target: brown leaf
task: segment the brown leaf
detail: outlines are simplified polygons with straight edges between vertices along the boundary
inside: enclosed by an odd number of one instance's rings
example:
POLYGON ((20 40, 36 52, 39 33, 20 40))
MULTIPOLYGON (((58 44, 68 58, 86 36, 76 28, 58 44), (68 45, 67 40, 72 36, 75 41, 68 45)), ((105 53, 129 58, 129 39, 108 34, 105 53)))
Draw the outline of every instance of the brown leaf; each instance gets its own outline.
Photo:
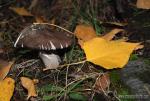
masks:
POLYGON ((42 23, 46 22, 44 18, 42 17, 35 17, 36 23, 42 23))
POLYGON ((27 99, 29 99, 32 95, 33 97, 37 96, 36 89, 35 88, 34 81, 26 77, 21 77, 20 80, 21 78, 21 83, 24 88, 28 90, 28 95, 27 99))
POLYGON ((107 91, 107 87, 108 89, 110 85, 110 81, 109 74, 107 73, 103 74, 101 75, 103 76, 98 77, 95 84, 95 88, 100 91, 104 92, 107 91))
POLYGON ((109 41, 112 40, 113 37, 118 33, 124 31, 123 29, 114 29, 105 35, 100 38, 102 38, 109 41))
POLYGON ((17 13, 18 15, 23 16, 34 16, 32 14, 23 7, 12 7, 8 8, 10 9, 17 13))
POLYGON ((149 9, 150 9, 150 0, 137 0, 136 6, 138 7, 136 8, 149 9))
POLYGON ((84 42, 90 40, 91 40, 91 39, 96 37, 96 33, 92 26, 86 25, 78 25, 75 30, 74 32, 78 39, 79 40, 84 42))
POLYGON ((37 79, 33 79, 34 84, 40 83, 39 82, 39 80, 37 79))
POLYGON ((10 69, 14 62, 9 62, 2 60, 0 60, 0 80, 2 80, 6 77, 10 70, 10 69))

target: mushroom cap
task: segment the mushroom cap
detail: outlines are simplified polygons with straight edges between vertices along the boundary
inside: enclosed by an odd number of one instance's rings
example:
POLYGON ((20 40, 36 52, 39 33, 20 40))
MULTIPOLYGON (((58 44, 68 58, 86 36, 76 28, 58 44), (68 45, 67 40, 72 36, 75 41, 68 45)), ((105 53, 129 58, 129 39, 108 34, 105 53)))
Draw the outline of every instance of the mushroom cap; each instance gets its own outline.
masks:
POLYGON ((49 25, 43 24, 33 24, 29 26, 22 30, 14 45, 14 47, 18 46, 21 47, 25 47, 33 49, 44 50, 52 50, 61 49, 69 47, 72 43, 72 35, 70 33, 64 32, 58 32, 51 30, 49 25))

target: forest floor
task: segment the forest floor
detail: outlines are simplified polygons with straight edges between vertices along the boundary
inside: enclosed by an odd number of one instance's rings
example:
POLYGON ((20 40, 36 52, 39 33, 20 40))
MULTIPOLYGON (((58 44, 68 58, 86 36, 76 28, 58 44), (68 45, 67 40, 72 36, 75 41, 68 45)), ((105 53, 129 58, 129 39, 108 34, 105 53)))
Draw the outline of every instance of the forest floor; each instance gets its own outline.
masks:
MULTIPOLYGON (((2 47, 5 52, 0 53, 0 60, 11 61, 15 61, 8 75, 14 79, 16 85, 12 101, 25 101, 27 96, 27 91, 21 86, 20 81, 20 77, 24 76, 32 79, 36 79, 39 81, 36 85, 36 91, 39 95, 36 97, 31 97, 30 100, 33 101, 94 101, 137 101, 138 97, 130 98, 130 95, 134 95, 138 94, 144 96, 145 93, 140 93, 135 91, 134 87, 134 83, 129 82, 136 79, 140 80, 135 83, 135 84, 140 86, 142 90, 143 85, 147 85, 147 91, 150 92, 150 81, 147 79, 150 75, 150 69, 144 69, 146 68, 150 68, 150 10, 145 10, 139 9, 131 5, 128 6, 128 10, 122 13, 113 10, 116 9, 113 5, 109 6, 109 2, 105 4, 104 1, 100 8, 98 6, 99 2, 97 0, 93 0, 93 2, 78 0, 77 1, 71 0, 44 0, 46 1, 40 0, 32 0, 38 3, 36 3, 26 0, 21 1, 19 0, 0 0, 0 48, 2 47), (73 32, 78 24, 87 24, 93 26, 98 36, 99 35, 103 35, 111 30, 115 28, 120 28, 126 30, 125 36, 129 37, 128 41, 133 42, 141 42, 144 46, 144 48, 137 51, 132 54, 130 58, 129 63, 122 69, 118 69, 106 70, 101 67, 88 62, 64 67, 56 70, 51 70, 43 71, 44 66, 43 62, 39 58, 37 50, 33 50, 26 48, 14 48, 14 44, 19 34, 26 26, 30 25, 35 22, 41 22, 52 23, 58 25, 73 32), (98 78, 108 73, 106 80, 102 80, 101 83, 105 85, 107 80, 111 83, 104 91, 100 90, 95 86, 98 78), (18 14, 11 9, 14 7, 23 7, 31 13, 32 15, 23 16, 18 14), (125 26, 119 25, 123 23, 128 23, 125 26), (138 65, 140 69, 135 71, 138 65), (129 95, 126 99, 123 96, 129 95), (131 81, 130 76, 134 77, 131 81), (138 83, 142 81, 142 85, 138 83), (112 11, 109 9, 114 8, 112 11), (101 8, 103 10, 99 10, 101 8)), ((73 45, 69 49, 65 50, 65 53, 61 54, 62 64, 68 64, 75 63, 85 60, 85 54, 76 40, 73 45)), ((150 93, 146 93, 149 94, 146 98, 143 97, 144 101, 146 101, 146 99, 150 99, 150 93)), ((120 37, 122 35, 118 35, 116 38, 120 37)), ((56 27, 52 29, 58 30, 56 27)))

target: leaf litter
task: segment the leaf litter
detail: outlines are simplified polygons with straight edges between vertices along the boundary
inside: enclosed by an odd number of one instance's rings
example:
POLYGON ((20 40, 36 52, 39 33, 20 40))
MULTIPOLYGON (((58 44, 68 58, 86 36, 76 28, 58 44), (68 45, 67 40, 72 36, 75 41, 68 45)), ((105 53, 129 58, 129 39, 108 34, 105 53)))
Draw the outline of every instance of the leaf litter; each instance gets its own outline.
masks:
MULTIPOLYGON (((19 71, 19 73, 13 77, 15 77, 15 81, 17 82, 15 86, 18 87, 19 83, 16 79, 17 78, 21 77, 21 82, 23 86, 23 87, 27 88, 28 94, 22 92, 26 91, 24 90, 20 93, 23 94, 24 98, 26 98, 26 94, 28 99, 32 96, 37 96, 39 96, 34 98, 42 97, 39 99, 43 101, 42 96, 43 96, 47 95, 47 99, 52 95, 54 99, 58 99, 60 100, 65 99, 68 97, 66 94, 71 95, 71 99, 75 100, 78 96, 82 99, 85 97, 92 96, 87 94, 93 94, 92 91, 92 87, 94 83, 95 83, 97 87, 96 89, 100 91, 107 91, 109 87, 111 82, 110 83, 109 77, 107 73, 99 77, 93 76, 95 77, 90 77, 88 74, 100 73, 104 72, 102 68, 98 67, 102 67, 106 69, 121 68, 127 63, 132 52, 135 50, 143 48, 143 46, 138 43, 134 43, 126 42, 127 40, 122 39, 122 38, 118 40, 112 40, 113 37, 118 33, 125 32, 123 31, 125 30, 116 28, 111 30, 110 32, 103 36, 97 36, 96 34, 95 27, 94 29, 92 25, 80 24, 75 27, 75 31, 74 32, 78 41, 78 45, 79 43, 80 47, 76 47, 78 46, 76 42, 75 41, 75 45, 71 47, 71 50, 67 49, 69 52, 65 54, 62 64, 69 64, 69 67, 61 69, 56 70, 42 71, 45 66, 40 62, 32 63, 35 65, 25 66, 20 66, 19 68, 15 68, 15 72, 19 71), (55 85, 54 87, 63 89, 63 94, 61 90, 59 93, 51 91, 49 92, 40 91, 38 95, 37 95, 37 91, 35 89, 35 83, 33 82, 39 82, 37 85, 38 87, 43 86, 43 82, 45 84, 50 84, 55 85), (82 64, 70 65, 72 64, 68 61, 75 61, 70 59, 69 57, 69 60, 67 55, 72 56, 76 61, 80 61, 86 58, 86 61, 90 61, 88 62, 82 62, 82 64), (83 80, 75 77, 81 73, 81 74, 87 74, 85 75, 84 75, 86 79, 81 84, 76 81, 81 80, 83 80), (74 86, 73 87, 72 91, 68 90, 68 85, 74 86), (34 81, 34 80, 28 78, 41 78, 39 79, 34 81), (69 76, 69 74, 74 74, 76 75, 69 76), (96 80, 96 82, 92 82, 92 80, 96 80), (64 89, 61 87, 65 85, 64 89), (97 65, 90 64, 93 63, 97 65), (55 96, 54 95, 58 96, 55 98, 55 96), (74 53, 76 52, 77 54, 74 53)), ((70 22, 65 19, 65 21, 64 18, 69 16, 70 19, 70 15, 63 16, 63 20, 59 15, 57 19, 54 16, 50 18, 50 20, 45 19, 46 17, 37 16, 31 13, 26 9, 23 7, 17 7, 13 5, 10 9, 18 15, 24 17, 20 17, 21 19, 24 23, 28 23, 27 20, 31 23, 37 21, 35 22, 42 23, 48 23, 47 21, 58 24, 59 22, 57 21, 62 20, 61 24, 59 25, 62 26, 70 22), (33 17, 31 18, 27 18, 31 16, 33 17), (53 19, 55 19, 55 22, 53 22, 53 19), (66 21, 66 23, 62 22, 66 21)), ((23 57, 18 59, 17 60, 13 67, 18 67, 15 65, 18 65, 25 62, 29 60, 29 55, 30 53, 32 58, 39 58, 36 56, 32 56, 34 52, 24 52, 24 55, 20 54, 17 53, 19 50, 12 48, 16 51, 12 54, 14 55, 16 52, 15 56, 21 55, 18 57, 23 57), (23 58, 26 54, 28 58, 23 58)), ((6 75, 10 76, 8 73, 11 67, 11 64, 8 64, 6 69, 2 77, 3 79, 2 83, 5 79, 8 83, 6 75)), ((11 95, 7 96, 8 101, 9 101, 13 94, 12 93, 14 90, 14 80, 10 79, 11 82, 12 80, 12 84, 6 86, 8 86, 12 85, 11 86, 10 94, 11 95)), ((14 28, 10 27, 15 30, 18 29, 14 27, 14 28)), ((66 28, 67 24, 64 28, 69 29, 69 27, 66 28)), ((16 23, 12 21, 11 23, 8 24, 16 23)), ((54 28, 51 29, 57 30, 58 29, 54 28)), ((76 21, 78 20, 74 19, 72 19, 76 21)), ((17 90, 16 88, 16 92, 18 92, 17 90)), ((1 96, 5 97, 4 95, 1 96)), ((24 26, 21 27, 24 28, 24 26)), ((10 58, 12 58, 11 55, 10 58)), ((40 88, 37 89, 40 90, 40 88)))

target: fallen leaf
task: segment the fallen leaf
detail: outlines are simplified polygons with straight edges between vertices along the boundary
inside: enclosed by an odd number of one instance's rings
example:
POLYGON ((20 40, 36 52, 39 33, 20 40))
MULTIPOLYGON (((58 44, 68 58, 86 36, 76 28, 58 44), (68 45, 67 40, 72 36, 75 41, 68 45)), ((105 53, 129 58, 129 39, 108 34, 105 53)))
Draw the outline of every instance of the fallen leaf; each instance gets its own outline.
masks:
POLYGON ((96 37, 96 33, 92 26, 86 25, 78 25, 75 30, 74 32, 78 39, 84 42, 90 40, 91 40, 91 39, 96 37))
POLYGON ((28 95, 27 99, 29 99, 32 95, 32 97, 36 97, 37 96, 35 88, 34 81, 26 77, 21 77, 20 80, 21 78, 21 83, 24 88, 27 89, 28 93, 28 95))
POLYGON ((25 16, 34 16, 32 14, 23 7, 11 7, 9 8, 18 14, 18 15, 25 16))
POLYGON ((14 62, 9 62, 2 60, 0 60, 0 80, 2 80, 6 77, 9 72, 11 67, 14 62))
POLYGON ((123 29, 114 29, 105 35, 100 38, 102 38, 109 41, 110 39, 111 41, 113 37, 118 33, 124 31, 123 29))
POLYGON ((139 45, 133 50, 136 50, 144 48, 144 45, 139 45))
POLYGON ((118 41, 108 41, 102 38, 94 38, 84 43, 83 46, 82 45, 84 51, 86 55, 87 61, 89 61, 95 64, 103 67, 107 69, 120 68, 121 68, 128 62, 130 55, 133 51, 140 43, 133 43, 118 41))
POLYGON ((40 17, 35 17, 36 23, 44 23, 45 22, 44 18, 40 17))
POLYGON ((15 81, 11 78, 5 78, 4 80, 0 81, 0 101, 10 101, 11 98, 13 94, 15 85, 15 81))
POLYGON ((136 6, 138 7, 136 8, 149 9, 150 9, 150 0, 137 0, 136 6))
POLYGON ((114 41, 123 42, 128 41, 128 38, 127 37, 123 37, 120 39, 114 41))
POLYGON ((108 73, 104 73, 104 74, 101 75, 103 76, 100 76, 96 79, 95 88, 100 91, 104 92, 108 90, 106 89, 108 89, 110 85, 110 81, 109 74, 108 73))
POLYGON ((39 80, 37 79, 33 79, 34 84, 40 83, 39 82, 39 80))
POLYGON ((21 77, 20 80, 21 78, 21 82, 22 86, 28 90, 28 95, 27 99, 31 97, 32 96, 37 96, 34 84, 38 83, 38 81, 34 79, 32 80, 26 77, 21 77))

